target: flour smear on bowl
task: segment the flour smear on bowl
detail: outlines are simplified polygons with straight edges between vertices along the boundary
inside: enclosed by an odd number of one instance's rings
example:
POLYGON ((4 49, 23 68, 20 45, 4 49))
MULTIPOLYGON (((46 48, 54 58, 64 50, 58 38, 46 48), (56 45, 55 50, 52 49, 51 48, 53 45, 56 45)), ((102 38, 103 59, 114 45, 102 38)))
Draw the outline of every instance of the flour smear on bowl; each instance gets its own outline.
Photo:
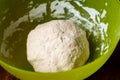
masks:
MULTIPOLYGON (((85 6, 85 4, 86 0, 74 1, 61 1, 57 0, 53 1, 52 0, 45 3, 38 3, 40 2, 30 1, 25 7, 25 8, 20 7, 18 11, 17 7, 15 10, 12 10, 12 8, 9 8, 3 11, 5 15, 1 18, 0 23, 0 25, 7 27, 3 30, 3 34, 2 43, 0 43, 0 55, 5 58, 8 59, 14 63, 16 60, 19 62, 13 65, 22 68, 24 68, 29 69, 23 64, 28 64, 29 67, 29 64, 26 59, 26 41, 28 33, 33 29, 39 24, 50 21, 51 20, 59 20, 57 19, 66 20, 71 20, 78 25, 87 32, 87 37, 90 43, 90 46, 91 60, 93 60, 96 58, 92 59, 94 57, 98 57, 95 55, 104 55, 104 53, 106 53, 109 46, 109 39, 107 39, 108 35, 107 34, 109 23, 106 21, 105 20, 107 13, 106 9, 102 9, 98 11, 97 9, 90 7, 85 6), (16 18, 15 16, 11 14, 15 14, 16 12, 16 18), (21 59, 25 61, 21 63, 21 59), (22 67, 20 66, 23 65, 22 67), (22 11, 24 12, 21 12, 22 11), (6 15, 7 14, 9 15, 6 15)), ((106 8, 109 4, 107 2, 104 5, 106 8)))

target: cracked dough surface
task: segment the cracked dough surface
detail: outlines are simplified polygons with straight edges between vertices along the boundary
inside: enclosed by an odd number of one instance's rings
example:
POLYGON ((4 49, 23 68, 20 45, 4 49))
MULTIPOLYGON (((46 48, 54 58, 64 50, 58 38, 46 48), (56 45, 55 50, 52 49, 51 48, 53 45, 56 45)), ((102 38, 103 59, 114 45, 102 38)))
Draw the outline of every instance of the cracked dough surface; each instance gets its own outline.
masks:
POLYGON ((67 20, 52 20, 52 21, 42 24, 40 24, 28 34, 27 43, 27 58, 29 62, 33 67, 36 72, 57 72, 70 70, 74 68, 78 67, 85 64, 89 57, 89 44, 87 40, 85 31, 84 31, 79 27, 72 22, 73 21, 67 20))

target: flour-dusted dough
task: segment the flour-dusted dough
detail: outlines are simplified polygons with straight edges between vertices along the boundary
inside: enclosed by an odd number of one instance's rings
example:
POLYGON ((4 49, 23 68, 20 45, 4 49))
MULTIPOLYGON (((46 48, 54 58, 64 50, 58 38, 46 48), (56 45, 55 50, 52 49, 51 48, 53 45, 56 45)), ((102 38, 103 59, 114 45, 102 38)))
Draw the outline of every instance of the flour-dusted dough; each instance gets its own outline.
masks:
POLYGON ((27 58, 30 63, 33 67, 35 71, 40 72, 58 72, 63 71, 70 70, 74 68, 78 67, 84 64, 88 60, 89 56, 89 44, 86 37, 86 33, 71 21, 69 20, 55 20, 42 24, 40 24, 33 30, 28 34, 27 43, 27 58))

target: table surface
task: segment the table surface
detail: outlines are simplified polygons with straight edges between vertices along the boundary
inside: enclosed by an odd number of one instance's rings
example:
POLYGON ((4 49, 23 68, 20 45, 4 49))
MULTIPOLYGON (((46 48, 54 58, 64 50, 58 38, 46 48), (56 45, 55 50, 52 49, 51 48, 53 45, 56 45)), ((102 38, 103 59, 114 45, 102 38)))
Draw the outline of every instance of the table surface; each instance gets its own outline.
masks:
MULTIPOLYGON (((88 78, 84 80, 120 80, 120 40, 115 50, 112 55, 106 63, 95 73, 88 78)), ((0 80, 20 80, 16 78, 6 71, 1 67, 0 68, 0 80)))

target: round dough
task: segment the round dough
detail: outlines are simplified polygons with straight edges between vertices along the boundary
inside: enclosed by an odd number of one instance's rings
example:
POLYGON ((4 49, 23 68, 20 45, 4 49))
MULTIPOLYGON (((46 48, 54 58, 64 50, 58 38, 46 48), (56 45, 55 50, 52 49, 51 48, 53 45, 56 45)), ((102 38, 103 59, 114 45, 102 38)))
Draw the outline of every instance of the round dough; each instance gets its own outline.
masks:
POLYGON ((89 56, 89 44, 86 37, 86 33, 71 21, 69 20, 55 20, 42 24, 40 24, 33 30, 28 34, 27 43, 27 58, 30 63, 33 67, 35 71, 40 72, 57 72, 70 70, 74 68, 78 67, 84 64, 88 60, 89 56))

